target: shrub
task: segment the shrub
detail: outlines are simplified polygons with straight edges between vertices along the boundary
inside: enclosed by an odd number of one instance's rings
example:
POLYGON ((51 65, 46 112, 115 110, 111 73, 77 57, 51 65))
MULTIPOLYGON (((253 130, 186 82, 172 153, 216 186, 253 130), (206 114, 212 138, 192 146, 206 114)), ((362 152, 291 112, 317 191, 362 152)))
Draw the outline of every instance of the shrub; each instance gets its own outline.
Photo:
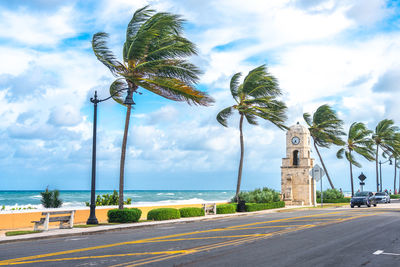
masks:
POLYGON ((226 214, 235 213, 236 211, 236 205, 232 204, 221 204, 216 206, 217 210, 217 214, 226 214))
POLYGON ((162 220, 179 219, 180 217, 180 213, 178 209, 170 208, 157 208, 159 209, 154 209, 149 211, 147 215, 147 219, 150 220, 155 220, 157 221, 162 220))
POLYGON ((123 223, 134 222, 138 222, 141 216, 142 211, 140 209, 134 208, 126 208, 124 209, 115 209, 109 210, 107 214, 108 218, 108 222, 112 223, 113 222, 123 223))
MULTIPOLYGON (((119 203, 119 195, 117 191, 115 190, 114 190, 112 195, 108 194, 98 195, 96 199, 96 206, 107 206, 118 205, 119 203)), ((124 204, 131 204, 131 198, 127 198, 127 201, 124 201, 124 204)), ((85 202, 86 204, 86 206, 90 206, 90 204, 89 202, 85 202)))
MULTIPOLYGON (((272 189, 270 189, 266 187, 262 188, 263 189, 258 188, 252 191, 246 192, 240 192, 239 195, 239 199, 244 201, 248 203, 267 203, 276 202, 280 201, 280 193, 272 189)), ((232 202, 237 202, 236 198, 234 196, 231 201, 232 202)))
POLYGON ((399 199, 400 197, 400 195, 396 194, 398 195, 390 195, 390 198, 393 199, 399 199))
POLYGON ((249 212, 262 210, 273 209, 278 208, 285 207, 285 202, 283 201, 277 201, 279 202, 267 203, 246 203, 246 211, 249 212))
POLYGON ((40 193, 42 197, 41 201, 42 205, 46 208, 57 208, 61 207, 63 202, 59 197, 59 191, 57 190, 49 191, 47 187, 45 191, 40 193))
MULTIPOLYGON (((336 189, 328 189, 324 191, 323 192, 323 198, 334 200, 332 199, 343 199, 344 197, 343 193, 336 189)), ((319 191, 316 192, 317 198, 321 198, 321 192, 319 191)))
POLYGON ((202 208, 192 207, 186 207, 188 208, 183 208, 179 209, 180 215, 182 217, 190 217, 205 216, 205 212, 202 208))

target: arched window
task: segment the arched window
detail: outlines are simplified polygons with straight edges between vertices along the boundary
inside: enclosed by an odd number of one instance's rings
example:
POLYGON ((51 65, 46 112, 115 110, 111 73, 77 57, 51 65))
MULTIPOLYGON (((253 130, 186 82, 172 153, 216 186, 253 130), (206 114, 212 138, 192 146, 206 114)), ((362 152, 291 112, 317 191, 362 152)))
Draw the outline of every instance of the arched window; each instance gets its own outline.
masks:
POLYGON ((294 150, 293 153, 293 164, 294 166, 298 166, 299 164, 299 152, 298 150, 294 150))

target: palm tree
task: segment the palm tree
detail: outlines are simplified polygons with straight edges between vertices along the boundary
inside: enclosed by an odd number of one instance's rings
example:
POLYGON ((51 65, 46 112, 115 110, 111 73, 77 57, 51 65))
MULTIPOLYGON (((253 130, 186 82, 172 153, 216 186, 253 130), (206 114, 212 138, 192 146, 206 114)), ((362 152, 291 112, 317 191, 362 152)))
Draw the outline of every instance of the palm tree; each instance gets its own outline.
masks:
POLYGON ((378 169, 379 151, 380 147, 384 153, 388 154, 392 154, 394 150, 394 146, 397 146, 396 135, 395 135, 399 130, 398 126, 394 126, 394 121, 389 119, 384 119, 378 123, 372 136, 372 140, 376 147, 375 155, 376 167, 376 179, 377 191, 379 191, 379 178, 378 169))
POLYGON ((355 160, 354 156, 352 153, 353 151, 358 154, 362 156, 366 159, 370 161, 374 161, 374 152, 373 147, 372 149, 373 144, 370 138, 372 131, 368 130, 364 124, 360 122, 354 122, 349 129, 347 141, 344 146, 338 150, 337 155, 338 159, 343 159, 343 153, 348 161, 349 161, 350 169, 351 186, 352 196, 354 195, 354 185, 353 180, 352 165, 355 165, 357 167, 361 167, 361 164, 355 160))
POLYGON ((394 158, 394 183, 393 192, 394 194, 397 190, 396 189, 396 184, 397 168, 400 168, 400 163, 399 158, 400 160, 400 133, 395 133, 395 138, 396 142, 393 148, 392 158, 394 158))
POLYGON ((244 150, 244 144, 242 128, 244 117, 249 124, 258 125, 257 118, 261 118, 269 121, 281 129, 286 129, 286 126, 283 124, 286 119, 286 106, 283 102, 275 99, 282 94, 275 77, 269 74, 265 65, 262 65, 252 70, 251 70, 245 78, 242 84, 238 84, 242 73, 237 73, 232 76, 230 83, 230 89, 232 96, 236 103, 235 105, 226 108, 219 112, 216 118, 219 123, 228 128, 227 121, 228 117, 232 114, 234 110, 237 110, 240 116, 239 128, 240 132, 240 144, 241 150, 235 199, 239 201, 238 195, 240 191, 242 173, 244 150))
POLYGON ((337 145, 343 145, 345 144, 341 137, 341 136, 346 134, 342 131, 343 121, 339 119, 335 111, 328 105, 326 104, 319 107, 313 115, 311 120, 311 115, 308 113, 304 113, 303 117, 307 124, 309 128, 310 134, 313 139, 314 143, 314 147, 319 157, 321 163, 326 174, 331 187, 334 189, 334 186, 324 163, 318 148, 319 147, 329 148, 332 144, 337 145))
POLYGON ((167 13, 157 13, 146 6, 135 12, 127 27, 126 38, 123 48, 123 62, 118 61, 107 45, 108 34, 104 32, 99 32, 93 35, 92 42, 92 47, 97 59, 107 67, 116 78, 110 87, 110 93, 115 101, 127 107, 123 140, 121 152, 119 196, 119 209, 123 208, 124 171, 128 129, 131 110, 131 104, 134 104, 132 97, 134 93, 138 93, 139 87, 171 100, 176 101, 184 101, 190 104, 207 106, 214 101, 206 93, 196 90, 193 85, 198 81, 199 69, 194 65, 188 62, 185 58, 196 53, 196 46, 182 35, 184 20, 178 15, 167 13), (123 92, 127 88, 127 97, 125 103, 123 99, 123 92))

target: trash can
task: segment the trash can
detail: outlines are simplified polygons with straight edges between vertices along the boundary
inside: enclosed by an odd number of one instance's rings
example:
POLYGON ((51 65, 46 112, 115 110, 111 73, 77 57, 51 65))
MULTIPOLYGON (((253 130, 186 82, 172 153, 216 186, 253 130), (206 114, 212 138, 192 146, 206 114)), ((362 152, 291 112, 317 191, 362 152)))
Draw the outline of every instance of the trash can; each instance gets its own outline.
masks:
POLYGON ((237 206, 237 212, 244 212, 246 211, 245 207, 245 203, 247 203, 243 200, 240 200, 237 206))

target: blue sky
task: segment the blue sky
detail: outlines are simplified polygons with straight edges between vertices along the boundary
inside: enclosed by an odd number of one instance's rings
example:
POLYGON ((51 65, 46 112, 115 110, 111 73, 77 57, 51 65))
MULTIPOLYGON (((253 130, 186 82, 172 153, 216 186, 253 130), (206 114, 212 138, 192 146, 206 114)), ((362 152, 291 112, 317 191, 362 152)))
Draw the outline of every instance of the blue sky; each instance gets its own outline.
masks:
MULTIPOLYGON (((216 123, 215 117, 218 111, 233 103, 228 88, 230 77, 237 72, 246 73, 258 65, 267 64, 270 71, 277 78, 284 93, 282 98, 288 106, 288 126, 302 121, 303 112, 314 112, 318 106, 327 103, 333 106, 344 121, 346 130, 355 121, 363 121, 372 130, 382 118, 392 118, 399 125, 400 43, 400 1, 368 0, 314 0, 250 1, 232 0, 211 1, 175 0, 153 1, 138 0, 60 1, 45 0, 17 1, 1 0, 0 5, 0 130, 0 190, 37 189, 51 188, 84 190, 90 188, 91 154, 93 107, 89 100, 96 89, 101 98, 108 97, 108 88, 114 77, 95 57, 90 46, 91 35, 101 30, 110 33, 110 47, 120 57, 126 26, 135 10, 147 4, 157 10, 181 14, 187 21, 185 35, 198 45, 199 55, 190 60, 203 70, 198 88, 206 91, 217 100, 215 105, 207 108, 172 102, 142 90, 143 95, 135 95, 136 105, 132 115, 129 135, 126 174, 126 189, 235 189, 239 156, 238 118, 233 116, 227 129, 216 123)), ((251 189, 264 186, 280 189, 280 165, 285 153, 285 133, 266 121, 256 127, 245 124, 245 159, 242 189, 251 189)), ((125 108, 110 100, 99 104, 98 116, 97 189, 118 189, 120 149, 125 115, 125 108)), ((350 190, 348 162, 334 158, 338 147, 321 150, 335 185, 346 190, 350 190)), ((374 189, 374 164, 361 160, 364 168, 353 170, 356 177, 362 171, 367 175, 367 189, 374 189)), ((393 167, 383 164, 384 187, 393 187, 393 167)))

